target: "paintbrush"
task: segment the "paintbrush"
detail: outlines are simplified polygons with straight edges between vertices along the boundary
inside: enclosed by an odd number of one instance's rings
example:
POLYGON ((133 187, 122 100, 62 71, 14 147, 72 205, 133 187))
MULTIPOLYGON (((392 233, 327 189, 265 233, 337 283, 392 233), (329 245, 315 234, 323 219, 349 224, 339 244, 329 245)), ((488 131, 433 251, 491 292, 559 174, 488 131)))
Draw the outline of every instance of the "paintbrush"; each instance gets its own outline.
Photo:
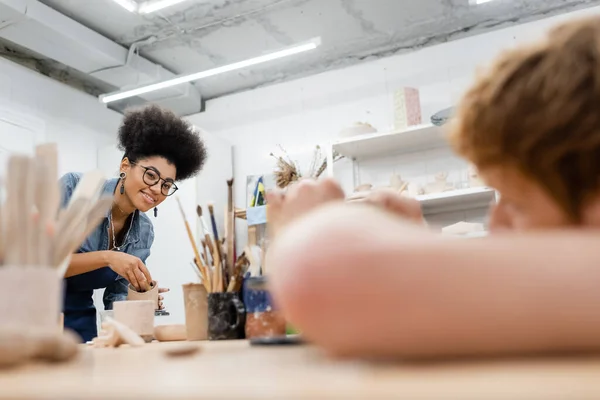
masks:
MULTIPOLYGON (((212 226, 215 243, 214 243, 216 250, 217 259, 215 263, 214 262, 215 267, 221 269, 222 267, 223 256, 219 238, 214 212, 214 204, 210 203, 208 205, 211 223, 212 226)), ((222 271, 220 271, 219 275, 222 279, 222 271)))
POLYGON ((202 231, 204 234, 204 239, 213 260, 214 262, 215 255, 214 251, 215 251, 212 240, 210 235, 210 231, 206 225, 206 224, 203 217, 203 211, 202 206, 198 205, 196 210, 201 226, 202 231))
POLYGON ((227 234, 226 238, 227 250, 227 264, 229 278, 233 276, 234 262, 235 264, 234 257, 234 240, 235 220, 233 202, 233 184, 234 180, 232 179, 227 180, 228 190, 227 213, 227 234))
POLYGON ((209 266, 210 264, 210 260, 208 256, 207 246, 206 242, 204 238, 201 239, 201 240, 203 251, 204 260, 206 265, 209 266))
POLYGON ((211 287, 210 278, 206 266, 202 264, 202 260, 190 227, 186 217, 179 197, 176 198, 186 229, 187 233, 200 269, 200 272, 203 277, 203 283, 209 293, 211 291, 211 287))

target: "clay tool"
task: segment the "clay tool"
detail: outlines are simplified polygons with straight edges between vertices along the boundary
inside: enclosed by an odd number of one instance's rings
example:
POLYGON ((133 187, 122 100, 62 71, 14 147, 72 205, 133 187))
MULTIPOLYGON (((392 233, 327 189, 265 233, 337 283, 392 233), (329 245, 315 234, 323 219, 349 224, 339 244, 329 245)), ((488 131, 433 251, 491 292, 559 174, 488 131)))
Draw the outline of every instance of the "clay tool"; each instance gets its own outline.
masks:
POLYGON ((24 260, 22 248, 25 241, 26 232, 21 225, 25 220, 29 218, 28 213, 24 211, 23 207, 24 187, 26 179, 26 171, 28 160, 26 156, 17 155, 10 157, 8 164, 7 175, 11 177, 7 182, 6 217, 7 221, 6 223, 5 264, 10 265, 22 265, 24 260))
POLYGON ((38 224, 39 218, 35 217, 33 213, 35 208, 36 198, 36 161, 32 158, 28 158, 24 165, 25 169, 25 179, 22 183, 24 187, 24 197, 21 198, 24 213, 23 228, 25 231, 25 241, 22 250, 23 263, 26 265, 39 265, 37 256, 36 237, 36 233, 40 230, 36 229, 38 224))
POLYGON ((228 189, 227 212, 227 234, 226 238, 227 252, 227 261, 228 275, 231 277, 233 274, 233 270, 235 261, 234 250, 235 217, 234 215, 233 196, 233 184, 234 180, 232 179, 227 180, 228 189))
POLYGON ((42 213, 41 208, 46 208, 49 213, 52 220, 56 217, 60 202, 60 190, 58 182, 58 154, 57 145, 54 143, 48 143, 36 146, 36 158, 41 160, 46 170, 45 176, 49 185, 45 186, 43 203, 41 203, 41 198, 38 202, 38 210, 42 213))
MULTIPOLYGON (((71 254, 76 251, 77 247, 97 228, 101 221, 105 218, 113 203, 113 199, 112 196, 106 196, 99 199, 91 208, 85 217, 85 226, 84 230, 79 232, 79 235, 71 235, 69 240, 63 245, 57 253, 54 263, 61 266, 57 271, 60 276, 64 276, 69 263, 64 263, 65 259, 71 254)), ((83 224, 80 220, 77 224, 83 224)))
POLYGON ((179 197, 176 198, 185 226, 188 236, 194 252, 194 254, 199 265, 200 272, 203 278, 203 283, 209 293, 211 288, 210 278, 208 274, 206 267, 202 264, 202 260, 190 227, 186 217, 179 197))
POLYGON ((36 146, 35 152, 37 161, 37 170, 36 174, 37 180, 36 206, 39 213, 39 225, 37 237, 38 261, 39 265, 49 265, 51 262, 51 241, 48 234, 48 227, 52 225, 56 217, 60 201, 60 190, 58 182, 58 156, 57 145, 54 143, 48 143, 36 146))

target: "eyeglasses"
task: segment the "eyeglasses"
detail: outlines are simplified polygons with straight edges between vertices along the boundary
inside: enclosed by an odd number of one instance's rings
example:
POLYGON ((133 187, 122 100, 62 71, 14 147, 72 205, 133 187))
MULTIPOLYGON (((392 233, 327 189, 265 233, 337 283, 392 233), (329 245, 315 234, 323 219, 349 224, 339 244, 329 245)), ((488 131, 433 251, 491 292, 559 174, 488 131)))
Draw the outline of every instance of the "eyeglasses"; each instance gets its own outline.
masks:
POLYGON ((170 196, 176 192, 178 188, 174 182, 170 179, 165 180, 164 178, 160 177, 160 174, 153 167, 149 167, 143 166, 133 162, 130 162, 130 164, 139 166, 144 169, 143 180, 145 184, 149 186, 153 186, 162 181, 164 182, 160 185, 161 193, 165 196, 170 196))

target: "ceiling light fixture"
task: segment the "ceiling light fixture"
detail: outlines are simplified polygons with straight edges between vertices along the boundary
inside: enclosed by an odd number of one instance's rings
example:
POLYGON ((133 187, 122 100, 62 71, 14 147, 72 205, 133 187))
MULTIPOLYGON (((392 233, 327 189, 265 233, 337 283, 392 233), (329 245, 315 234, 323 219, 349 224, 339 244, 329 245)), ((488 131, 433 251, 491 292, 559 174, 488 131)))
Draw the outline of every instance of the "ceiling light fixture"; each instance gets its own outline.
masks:
POLYGON ((192 74, 179 76, 175 78, 160 82, 131 89, 100 95, 99 98, 102 103, 108 103, 174 86, 232 71, 267 62, 311 50, 317 48, 321 43, 320 37, 303 44, 294 46, 275 52, 227 65, 192 74))
POLYGON ((114 2, 124 8, 128 11, 132 12, 136 12, 138 8, 138 3, 137 3, 132 0, 113 0, 114 2))
POLYGON ((139 5, 138 12, 141 14, 148 14, 165 8, 170 7, 188 0, 156 0, 154 1, 147 1, 139 5))
POLYGON ((131 12, 135 12, 141 14, 147 14, 155 12, 165 8, 170 7, 188 0, 153 0, 145 1, 142 3, 138 3, 133 0, 112 0, 116 3, 127 10, 131 12))
POLYGON ((493 1, 494 0, 475 0, 475 4, 479 5, 482 4, 493 1))

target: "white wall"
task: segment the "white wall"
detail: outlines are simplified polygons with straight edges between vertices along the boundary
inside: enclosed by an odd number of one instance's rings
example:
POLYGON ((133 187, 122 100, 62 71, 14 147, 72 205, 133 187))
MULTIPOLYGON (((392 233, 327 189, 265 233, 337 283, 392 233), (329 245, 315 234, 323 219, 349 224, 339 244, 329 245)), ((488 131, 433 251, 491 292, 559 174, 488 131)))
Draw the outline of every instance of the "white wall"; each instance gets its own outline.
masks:
MULTIPOLYGON (((231 141, 234 146, 234 164, 236 205, 243 208, 245 199, 244 176, 267 173, 273 170, 274 163, 269 153, 277 150, 277 144, 283 145, 289 152, 305 159, 315 144, 334 140, 341 129, 357 121, 369 122, 381 132, 393 130, 393 91, 404 86, 417 87, 420 91, 424 122, 428 121, 431 115, 441 109, 455 104, 472 80, 478 65, 487 63, 502 50, 517 43, 539 37, 546 29, 559 21, 578 16, 600 13, 600 6, 577 12, 504 29, 424 49, 347 68, 209 101, 205 112, 193 117, 198 125, 231 141)), ((464 164, 447 152, 430 155, 429 161, 425 161, 425 154, 411 166, 398 159, 383 160, 378 172, 361 172, 362 181, 375 174, 379 181, 369 183, 380 184, 396 169, 400 175, 431 181, 434 173, 444 169, 464 168, 464 164)), ((350 163, 344 162, 336 166, 336 176, 341 176, 345 189, 351 189, 350 163)), ((438 224, 444 224, 453 219, 470 219, 481 220, 485 210, 479 210, 478 216, 468 215, 441 216, 438 224)), ((244 229, 237 231, 240 238, 245 237, 244 229)), ((377 168, 375 162, 370 168, 377 168)))
MULTIPOLYGON (((59 148, 59 174, 71 171, 84 171, 95 168, 97 164, 97 146, 113 141, 121 118, 119 114, 104 107, 95 98, 0 57, 0 118, 13 121, 20 120, 35 137, 34 144, 47 141, 56 142, 59 148)), ((20 139, 16 134, 11 137, 2 136, 2 147, 13 148, 20 139)), ((3 130, 7 133, 8 129, 4 124, 3 130)))

